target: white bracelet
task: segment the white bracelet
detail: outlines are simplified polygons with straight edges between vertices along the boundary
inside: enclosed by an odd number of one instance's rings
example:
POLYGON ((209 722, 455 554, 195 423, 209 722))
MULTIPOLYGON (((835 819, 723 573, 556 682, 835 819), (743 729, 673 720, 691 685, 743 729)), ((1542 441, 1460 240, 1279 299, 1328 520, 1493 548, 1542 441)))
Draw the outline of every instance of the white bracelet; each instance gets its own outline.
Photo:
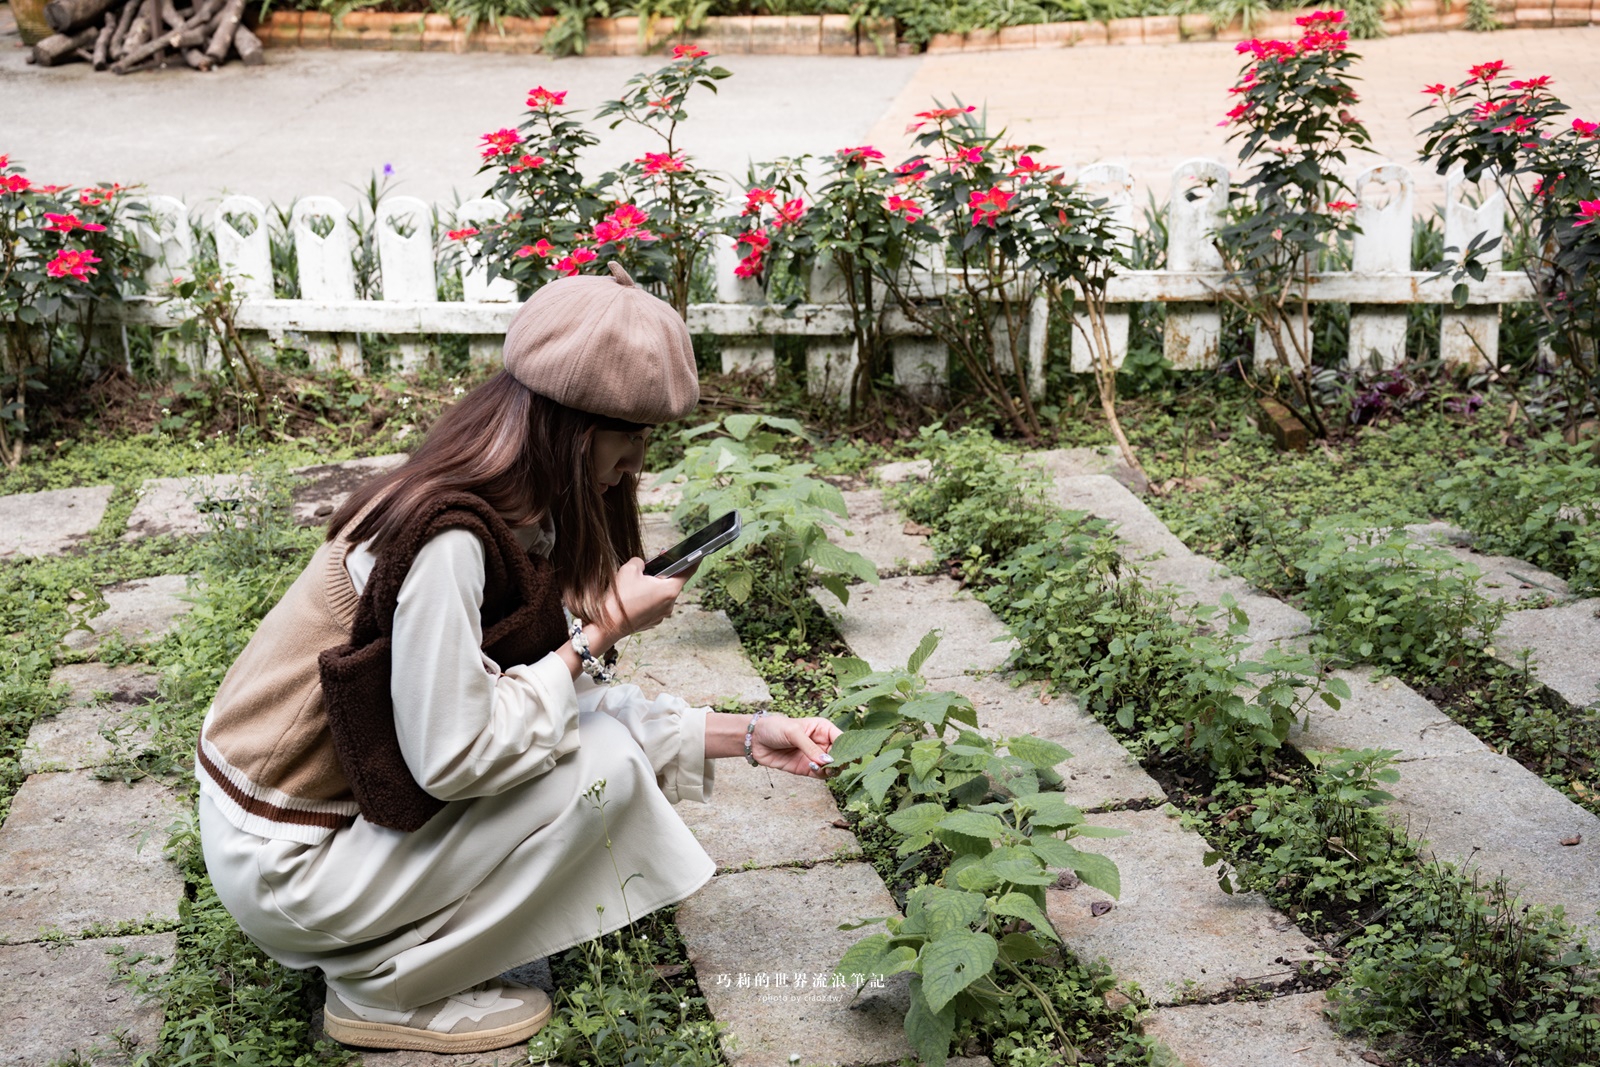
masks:
POLYGON ((571 644, 580 660, 582 671, 598 682, 611 685, 615 680, 614 664, 617 658, 617 653, 614 647, 607 652, 604 661, 594 656, 589 647, 583 628, 583 620, 573 617, 570 624, 571 644))

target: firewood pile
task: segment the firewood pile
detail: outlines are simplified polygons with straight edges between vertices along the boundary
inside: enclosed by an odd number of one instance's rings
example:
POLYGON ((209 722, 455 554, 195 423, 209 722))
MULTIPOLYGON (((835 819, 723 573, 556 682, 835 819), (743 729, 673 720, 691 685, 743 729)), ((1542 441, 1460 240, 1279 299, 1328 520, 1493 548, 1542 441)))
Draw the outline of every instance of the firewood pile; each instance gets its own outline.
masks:
POLYGON ((182 64, 206 72, 234 57, 249 66, 261 63, 264 57, 260 40, 242 21, 246 0, 52 0, 45 8, 45 18, 55 33, 35 44, 29 61, 46 67, 79 60, 92 63, 95 69, 121 74, 182 64))

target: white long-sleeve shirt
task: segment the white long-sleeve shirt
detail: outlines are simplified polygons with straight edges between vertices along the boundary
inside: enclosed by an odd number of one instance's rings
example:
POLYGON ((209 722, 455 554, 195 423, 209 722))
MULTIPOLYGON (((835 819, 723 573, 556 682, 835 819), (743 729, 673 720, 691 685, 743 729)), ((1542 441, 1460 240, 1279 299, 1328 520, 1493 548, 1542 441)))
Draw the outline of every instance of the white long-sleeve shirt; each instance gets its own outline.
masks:
MULTIPOLYGON (((401 751, 415 780, 427 792, 445 801, 499 794, 550 770, 558 759, 579 747, 578 713, 599 710, 621 721, 648 755, 667 800, 710 800, 715 766, 705 755, 705 721, 710 708, 696 708, 666 693, 650 701, 634 684, 598 685, 583 674, 576 681, 556 651, 531 664, 502 668, 482 652, 481 608, 485 581, 485 550, 477 536, 463 529, 449 529, 422 545, 400 590, 393 624, 391 690, 401 751)), ((359 595, 377 560, 363 543, 347 554, 345 566, 359 595)), ((516 531, 526 547, 549 552, 551 533, 534 528, 516 531)))

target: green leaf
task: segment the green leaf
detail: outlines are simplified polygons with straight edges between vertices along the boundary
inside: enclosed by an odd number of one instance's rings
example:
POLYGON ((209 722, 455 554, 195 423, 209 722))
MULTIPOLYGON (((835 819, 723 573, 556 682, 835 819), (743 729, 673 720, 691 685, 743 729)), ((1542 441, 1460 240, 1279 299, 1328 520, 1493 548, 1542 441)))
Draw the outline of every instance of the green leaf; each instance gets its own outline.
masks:
POLYGON ((1064 747, 1052 741, 1029 735, 1020 735, 1007 739, 1004 743, 1009 753, 1040 769, 1053 769, 1062 762, 1072 757, 1072 753, 1064 747))
POLYGON ((938 1011, 930 1007, 923 989, 923 979, 914 976, 910 984, 910 1005, 905 1021, 905 1031, 908 1042, 925 1067, 945 1067, 955 1029, 954 1008, 938 1011))
POLYGON ((752 571, 745 570, 736 570, 725 574, 722 581, 724 591, 738 604, 744 604, 749 598, 753 589, 754 576, 752 571))
POLYGON ((925 634, 908 660, 907 667, 908 672, 915 674, 921 671, 922 666, 937 648, 941 638, 940 630, 934 629, 925 634))
POLYGON ((756 414, 734 414, 726 417, 723 421, 723 427, 731 436, 740 441, 744 441, 751 431, 761 424, 764 417, 756 414))
POLYGON ((1014 831, 995 815, 969 811, 957 811, 948 815, 938 824, 939 828, 949 830, 969 836, 993 841, 1003 839, 1014 831))
POLYGON ((829 749, 829 754, 833 756, 833 766, 837 767, 855 760, 877 755, 883 744, 890 737, 892 730, 844 730, 833 742, 829 749))
POLYGON ((892 766, 866 774, 862 781, 862 787, 871 797, 876 805, 880 805, 884 803, 888 791, 899 779, 899 773, 898 768, 892 766))
POLYGON ((943 1009, 955 995, 990 972, 999 955, 998 943, 988 934, 969 931, 951 931, 937 938, 923 947, 919 962, 923 991, 930 1009, 936 1011, 943 1009))
POLYGON ((997 915, 1022 919, 1031 924, 1039 934, 1059 943, 1059 939, 1048 918, 1031 898, 1020 892, 1011 892, 991 903, 990 908, 997 915))
POLYGON ((884 976, 915 968, 918 952, 909 946, 891 946, 889 934, 875 933, 864 938, 852 945, 835 966, 834 972, 846 977, 854 973, 884 976))
POLYGON ((912 743, 910 757, 913 774, 916 778, 926 779, 938 764, 943 750, 943 743, 936 738, 928 738, 912 743))
POLYGON ((935 886, 926 885, 914 889, 907 897, 907 912, 908 918, 915 912, 922 916, 926 932, 933 938, 952 931, 966 930, 983 918, 985 911, 985 898, 980 894, 935 886))
POLYGON ((829 541, 820 539, 811 544, 808 555, 814 565, 824 571, 849 576, 862 581, 877 582, 877 573, 875 565, 861 554, 843 549, 829 541))
POLYGON ((1083 822, 1083 815, 1080 809, 1067 803, 1060 793, 1037 793, 1017 802, 1031 811, 1030 822, 1033 827, 1045 829, 1057 829, 1069 826, 1080 826, 1083 822))
POLYGON ((871 667, 867 662, 855 657, 833 657, 830 661, 830 666, 840 687, 848 687, 871 673, 871 667))
POLYGON ((1005 936, 1000 942, 1000 957, 1013 963, 1042 958, 1049 955, 1051 951, 1040 945, 1032 933, 1014 932, 1005 936))
POLYGON ((942 692, 924 694, 902 703, 898 709, 901 715, 937 726, 942 726, 953 703, 964 699, 952 693, 942 692))
POLYGON ((908 835, 927 833, 937 826, 947 813, 942 805, 935 803, 919 803, 892 813, 885 820, 890 827, 900 833, 908 835))
POLYGON ((848 605, 850 593, 848 585, 841 576, 827 574, 817 576, 817 581, 843 605, 848 605))

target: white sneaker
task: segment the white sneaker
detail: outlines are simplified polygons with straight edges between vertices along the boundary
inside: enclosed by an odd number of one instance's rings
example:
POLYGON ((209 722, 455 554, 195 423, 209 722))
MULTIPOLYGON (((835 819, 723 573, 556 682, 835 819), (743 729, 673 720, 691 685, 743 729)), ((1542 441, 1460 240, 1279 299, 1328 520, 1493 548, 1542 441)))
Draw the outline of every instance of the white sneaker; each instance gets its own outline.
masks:
POLYGON ((404 1013, 354 1005, 329 988, 325 1004, 325 1029, 328 1036, 346 1045, 379 1049, 396 1049, 446 1053, 490 1051, 526 1041, 548 1021, 554 1008, 545 991, 491 981, 404 1013))

